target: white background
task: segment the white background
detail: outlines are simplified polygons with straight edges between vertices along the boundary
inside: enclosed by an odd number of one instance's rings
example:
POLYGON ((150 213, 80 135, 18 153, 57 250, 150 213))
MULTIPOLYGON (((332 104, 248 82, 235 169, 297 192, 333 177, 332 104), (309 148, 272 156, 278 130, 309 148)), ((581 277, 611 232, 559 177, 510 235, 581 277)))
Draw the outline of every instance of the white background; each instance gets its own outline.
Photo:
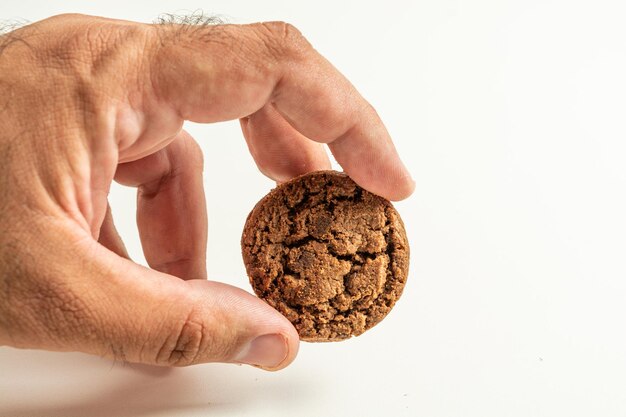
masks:
MULTIPOLYGON (((148 22, 163 12, 204 10, 236 23, 271 20, 289 20, 350 79, 381 114, 418 185, 413 197, 396 205, 405 221, 412 249, 410 277, 403 297, 386 320, 358 339, 332 344, 303 344, 297 361, 283 372, 267 373, 253 368, 214 364, 172 370, 117 363, 80 354, 63 354, 0 348, 0 417, 9 416, 517 416, 622 416, 626 414, 626 87, 626 9, 621 1, 480 0, 378 1, 124 1, 89 2, 83 1, 1 0, 0 17, 34 21, 56 13, 73 11, 148 22)), ((235 121, 211 126, 189 125, 188 130, 200 141, 206 156, 205 182, 210 218, 209 277, 249 289, 240 255, 239 238, 247 212, 273 185, 256 170, 235 121)), ((142 259, 134 222, 134 191, 117 187, 110 196, 117 222, 134 258, 142 259)))

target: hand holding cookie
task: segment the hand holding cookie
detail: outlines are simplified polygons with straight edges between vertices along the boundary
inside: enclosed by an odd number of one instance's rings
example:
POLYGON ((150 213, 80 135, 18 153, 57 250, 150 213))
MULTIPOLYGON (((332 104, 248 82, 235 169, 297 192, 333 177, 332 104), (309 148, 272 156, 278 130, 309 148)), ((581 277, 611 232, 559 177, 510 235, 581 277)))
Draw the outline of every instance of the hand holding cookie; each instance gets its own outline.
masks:
MULTIPOLYGON (((205 279, 207 221, 202 181, 203 159, 197 143, 181 129, 185 120, 206 123, 240 119, 243 133, 260 171, 281 183, 309 171, 328 169, 330 165, 321 144, 327 144, 348 175, 364 189, 391 200, 404 199, 415 187, 377 113, 333 66, 315 51, 298 31, 286 23, 262 23, 250 25, 150 25, 78 15, 61 15, 30 25, 0 37, 0 167, 0 297, 0 345, 62 351, 80 351, 134 362, 180 366, 206 362, 246 363, 273 370, 287 366, 297 355, 299 336, 290 321, 262 300, 237 288, 205 279), (149 269, 130 261, 108 211, 107 194, 113 180, 138 188, 137 224, 149 269)), ((373 252, 363 260, 363 268, 378 269, 383 261, 373 252)), ((343 338, 343 330, 316 330, 319 334, 343 338)))

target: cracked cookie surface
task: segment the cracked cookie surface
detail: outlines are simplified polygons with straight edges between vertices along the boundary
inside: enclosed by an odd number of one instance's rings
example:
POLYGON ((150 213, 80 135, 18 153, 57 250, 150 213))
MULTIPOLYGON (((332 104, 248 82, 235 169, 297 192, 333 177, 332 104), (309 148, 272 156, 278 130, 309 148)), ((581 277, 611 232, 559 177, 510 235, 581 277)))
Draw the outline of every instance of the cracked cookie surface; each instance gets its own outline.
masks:
POLYGON ((402 293, 408 273, 409 259, 409 247, 402 220, 390 202, 359 187, 347 175, 334 171, 317 171, 296 178, 275 188, 254 207, 246 222, 241 241, 243 258, 252 287, 257 295, 288 318, 293 323, 303 341, 337 341, 361 334, 379 322, 386 316, 402 293))

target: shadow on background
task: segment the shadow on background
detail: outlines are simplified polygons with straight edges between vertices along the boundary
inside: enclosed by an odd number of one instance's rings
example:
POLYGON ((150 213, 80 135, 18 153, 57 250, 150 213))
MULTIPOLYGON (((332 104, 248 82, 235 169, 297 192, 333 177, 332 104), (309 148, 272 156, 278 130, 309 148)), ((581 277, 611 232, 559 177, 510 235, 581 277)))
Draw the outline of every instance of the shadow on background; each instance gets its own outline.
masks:
POLYGON ((301 391, 288 378, 276 380, 259 370, 231 365, 203 365, 187 368, 166 368, 132 364, 122 364, 80 354, 23 351, 3 347, 0 351, 0 417, 91 417, 168 415, 239 415, 247 409, 253 410, 256 400, 276 396, 275 404, 284 403, 284 384, 288 384, 290 393, 301 391))

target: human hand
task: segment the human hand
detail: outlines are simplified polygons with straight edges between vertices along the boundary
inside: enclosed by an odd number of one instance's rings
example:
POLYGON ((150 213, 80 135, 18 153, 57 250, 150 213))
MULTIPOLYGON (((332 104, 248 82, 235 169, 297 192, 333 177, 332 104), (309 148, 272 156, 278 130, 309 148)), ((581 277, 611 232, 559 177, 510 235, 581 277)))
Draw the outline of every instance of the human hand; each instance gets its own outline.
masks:
POLYGON ((292 26, 282 23, 204 26, 150 25, 78 15, 61 15, 36 23, 0 37, 0 293, 0 345, 63 351, 79 351, 136 362, 179 366, 205 362, 247 363, 276 371, 292 362, 298 350, 298 334, 285 318, 262 301, 238 288, 206 280, 205 262, 207 223, 202 180, 202 155, 195 141, 181 128, 184 120, 207 123, 239 119, 252 156, 263 173, 279 182, 315 169, 328 169, 330 165, 321 144, 326 142, 345 171, 364 188, 395 201, 409 196, 414 185, 397 154, 386 129, 371 106, 356 91, 292 26), (112 180, 138 188, 138 228, 149 270, 130 261, 115 229, 106 199, 112 180))

